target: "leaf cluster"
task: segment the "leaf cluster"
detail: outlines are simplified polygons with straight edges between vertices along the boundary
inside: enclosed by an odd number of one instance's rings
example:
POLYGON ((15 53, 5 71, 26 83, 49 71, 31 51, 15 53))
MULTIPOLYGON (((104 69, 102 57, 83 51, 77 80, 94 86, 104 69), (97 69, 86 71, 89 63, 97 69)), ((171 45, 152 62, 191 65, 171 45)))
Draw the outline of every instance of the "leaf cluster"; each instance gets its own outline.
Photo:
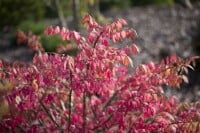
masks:
POLYGON ((69 30, 64 28, 50 26, 46 28, 45 33, 50 36, 55 35, 60 36, 65 42, 70 40, 76 44, 79 51, 76 56, 71 56, 62 52, 70 50, 73 46, 67 45, 59 48, 57 52, 53 53, 45 52, 38 41, 38 37, 32 34, 27 35, 22 32, 18 33, 19 42, 26 42, 33 50, 37 51, 31 64, 25 64, 17 62, 13 63, 0 62, 0 73, 1 79, 4 83, 9 84, 9 91, 2 93, 1 98, 2 108, 6 108, 6 112, 1 112, 0 125, 0 130, 3 132, 9 131, 16 132, 66 132, 71 133, 84 132, 100 132, 104 133, 125 132, 185 132, 199 132, 199 127, 200 117, 199 102, 193 103, 178 103, 176 96, 166 96, 164 92, 163 86, 179 87, 182 82, 187 82, 186 74, 188 68, 194 69, 190 64, 195 60, 200 58, 198 55, 189 59, 182 59, 175 55, 169 57, 158 63, 149 62, 145 64, 141 64, 133 68, 134 64, 130 56, 134 56, 140 52, 139 48, 133 41, 137 36, 135 30, 127 27, 127 22, 123 19, 117 19, 109 24, 103 25, 99 25, 90 15, 86 15, 81 22, 87 26, 87 34, 84 36, 78 32, 69 30), (132 44, 119 48, 114 45, 124 39, 132 40, 132 44), (134 73, 129 73, 128 65, 132 67, 134 73))

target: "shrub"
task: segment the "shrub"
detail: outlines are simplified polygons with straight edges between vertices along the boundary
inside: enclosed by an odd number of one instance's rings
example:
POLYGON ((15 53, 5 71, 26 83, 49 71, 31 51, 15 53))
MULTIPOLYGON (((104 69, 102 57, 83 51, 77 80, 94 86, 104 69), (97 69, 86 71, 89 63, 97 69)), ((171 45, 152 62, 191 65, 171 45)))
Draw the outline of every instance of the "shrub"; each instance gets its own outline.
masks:
POLYGON ((0 18, 1 16, 0 28, 1 28, 6 25, 11 26, 15 26, 20 23, 20 22, 25 20, 28 19, 38 20, 42 18, 43 16, 44 11, 42 2, 39 0, 1 0, 0 3, 0 18))
POLYGON ((42 45, 45 50, 45 51, 52 52, 54 51, 55 52, 57 48, 61 45, 66 45, 66 42, 62 41, 63 40, 59 37, 61 36, 51 36, 53 37, 46 36, 42 33, 44 32, 46 25, 47 27, 47 23, 46 23, 43 21, 33 22, 35 21, 26 20, 28 21, 25 21, 19 24, 18 29, 19 29, 25 32, 31 32, 35 35, 40 36, 40 40, 38 41, 40 41, 42 45))
POLYGON ((129 1, 131 0, 128 0, 125 2, 121 0, 101 0, 100 3, 100 9, 103 11, 110 9, 113 10, 124 8, 130 7, 131 2, 129 1))
MULTIPOLYGON (((49 54, 41 51, 37 48, 38 52, 33 59, 33 64, 10 63, 0 62, 1 72, 1 78, 12 82, 13 87, 9 92, 4 95, 4 99, 7 100, 10 110, 9 114, 2 116, 0 123, 0 130, 3 132, 7 131, 18 132, 70 132, 75 133, 79 132, 83 133, 88 132, 103 132, 112 133, 117 132, 121 133, 126 132, 198 132, 200 123, 199 119, 200 115, 199 102, 195 103, 178 103, 175 96, 166 97, 162 86, 179 87, 182 82, 187 80, 184 72, 187 68, 191 68, 190 63, 199 57, 193 57, 187 60, 183 60, 175 55, 170 56, 159 63, 150 62, 146 64, 141 64, 134 69, 134 73, 130 74, 128 71, 128 65, 133 66, 133 62, 129 56, 137 54, 139 50, 138 46, 134 44, 120 48, 116 48, 110 44, 118 42, 123 39, 129 39, 133 40, 136 36, 134 29, 122 28, 128 23, 123 19, 116 19, 113 23, 101 26, 92 18, 87 14, 83 19, 83 23, 87 25, 88 32, 85 38, 81 34, 75 31, 70 31, 64 28, 54 27, 48 27, 44 32, 49 35, 60 35, 63 40, 73 40, 77 45, 79 52, 76 56, 72 56, 56 53, 49 54)), ((27 38, 21 34, 21 39, 27 38)), ((66 49, 71 49, 67 46, 66 49)))
POLYGON ((27 20, 22 22, 16 27, 19 29, 27 32, 30 31, 37 35, 39 35, 43 34, 43 32, 45 28, 47 25, 44 21, 37 21, 27 20))
POLYGON ((172 5, 174 2, 174 0, 139 0, 141 1, 135 0, 133 0, 131 1, 133 6, 139 6, 137 5, 142 6, 153 4, 156 5, 164 5, 162 4, 172 5))
POLYGON ((41 42, 45 50, 46 51, 51 52, 55 52, 57 48, 61 45, 66 45, 66 42, 63 42, 61 38, 59 37, 61 36, 52 36, 54 37, 45 36, 44 34, 40 36, 41 38, 41 42))

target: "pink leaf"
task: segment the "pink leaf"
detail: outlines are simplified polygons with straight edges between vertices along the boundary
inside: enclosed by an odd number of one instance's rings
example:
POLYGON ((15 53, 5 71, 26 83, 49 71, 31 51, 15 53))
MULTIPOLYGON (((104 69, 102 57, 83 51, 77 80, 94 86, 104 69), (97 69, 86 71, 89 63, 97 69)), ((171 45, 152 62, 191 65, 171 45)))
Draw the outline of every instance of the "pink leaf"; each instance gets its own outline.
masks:
POLYGON ((49 27, 47 27, 44 32, 45 34, 50 35, 53 33, 53 27, 51 26, 49 27))
POLYGON ((59 34, 60 32, 60 28, 61 27, 57 26, 56 27, 54 30, 54 34, 59 34))
POLYGON ((78 44, 80 41, 81 37, 79 33, 74 31, 73 34, 73 38, 78 44))
POLYGON ((107 40, 102 40, 102 44, 105 46, 108 46, 109 44, 107 40))
POLYGON ((123 30, 120 34, 122 38, 125 38, 126 36, 126 32, 124 31, 123 30))
POLYGON ((139 53, 140 51, 138 47, 134 44, 133 43, 131 47, 132 49, 132 53, 135 54, 139 53))

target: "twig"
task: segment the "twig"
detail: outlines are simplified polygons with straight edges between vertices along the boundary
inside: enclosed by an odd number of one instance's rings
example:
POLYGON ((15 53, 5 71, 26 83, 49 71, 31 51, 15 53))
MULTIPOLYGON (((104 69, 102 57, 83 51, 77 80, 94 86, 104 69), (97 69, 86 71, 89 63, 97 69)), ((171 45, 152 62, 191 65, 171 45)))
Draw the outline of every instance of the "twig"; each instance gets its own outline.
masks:
POLYGON ((71 109, 72 95, 72 89, 70 89, 69 98, 69 112, 68 125, 68 132, 70 132, 71 120, 71 109))
POLYGON ((100 39, 100 37, 103 33, 103 31, 101 32, 100 33, 97 37, 94 43, 93 48, 95 48, 99 39, 100 39))
POLYGON ((84 90, 83 97, 83 117, 82 115, 83 119, 83 133, 87 132, 86 131, 86 93, 85 95, 86 92, 84 90))
MULTIPOLYGON (((70 87, 69 100, 69 112, 68 125, 68 133, 70 133, 71 121, 71 114, 72 106, 71 108, 72 98, 72 90, 70 87)), ((70 82, 72 85, 72 71, 70 71, 70 82)))
POLYGON ((60 125, 54 120, 52 116, 49 112, 45 105, 43 104, 42 100, 39 100, 39 102, 42 107, 47 115, 55 125, 59 128, 60 128, 60 125))
POLYGON ((104 111, 106 107, 108 107, 118 94, 119 92, 119 90, 115 91, 115 92, 105 105, 103 107, 102 111, 104 111))

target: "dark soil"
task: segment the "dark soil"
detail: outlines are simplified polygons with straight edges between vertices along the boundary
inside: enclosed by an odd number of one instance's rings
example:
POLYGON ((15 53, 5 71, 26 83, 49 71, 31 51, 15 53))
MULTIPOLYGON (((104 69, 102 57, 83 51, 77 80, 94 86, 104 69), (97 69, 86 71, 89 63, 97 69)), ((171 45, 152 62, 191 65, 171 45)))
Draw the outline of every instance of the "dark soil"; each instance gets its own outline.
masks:
MULTIPOLYGON (((134 28, 138 34, 138 38, 134 41, 141 49, 141 53, 133 58, 135 65, 141 63, 145 63, 152 60, 156 62, 173 53, 185 58, 189 57, 193 55, 199 55, 200 53, 199 51, 195 50, 195 44, 193 44, 193 38, 199 33, 200 21, 200 2, 194 5, 192 9, 186 8, 179 5, 171 6, 164 6, 158 7, 156 6, 138 7, 131 9, 126 9, 121 11, 115 12, 108 12, 104 13, 104 16, 110 18, 123 18, 127 20, 130 27, 134 28)), ((14 47, 6 40, 7 38, 2 31, 0 34, 0 58, 9 61, 19 60, 26 61, 30 61, 33 55, 33 53, 25 47, 22 46, 18 47, 14 47)), ((191 80, 189 84, 182 86, 182 90, 177 93, 177 91, 167 91, 168 95, 175 94, 178 96, 180 100, 187 101, 194 101, 200 99, 200 70, 198 65, 195 72, 191 72, 189 76, 191 80)))

